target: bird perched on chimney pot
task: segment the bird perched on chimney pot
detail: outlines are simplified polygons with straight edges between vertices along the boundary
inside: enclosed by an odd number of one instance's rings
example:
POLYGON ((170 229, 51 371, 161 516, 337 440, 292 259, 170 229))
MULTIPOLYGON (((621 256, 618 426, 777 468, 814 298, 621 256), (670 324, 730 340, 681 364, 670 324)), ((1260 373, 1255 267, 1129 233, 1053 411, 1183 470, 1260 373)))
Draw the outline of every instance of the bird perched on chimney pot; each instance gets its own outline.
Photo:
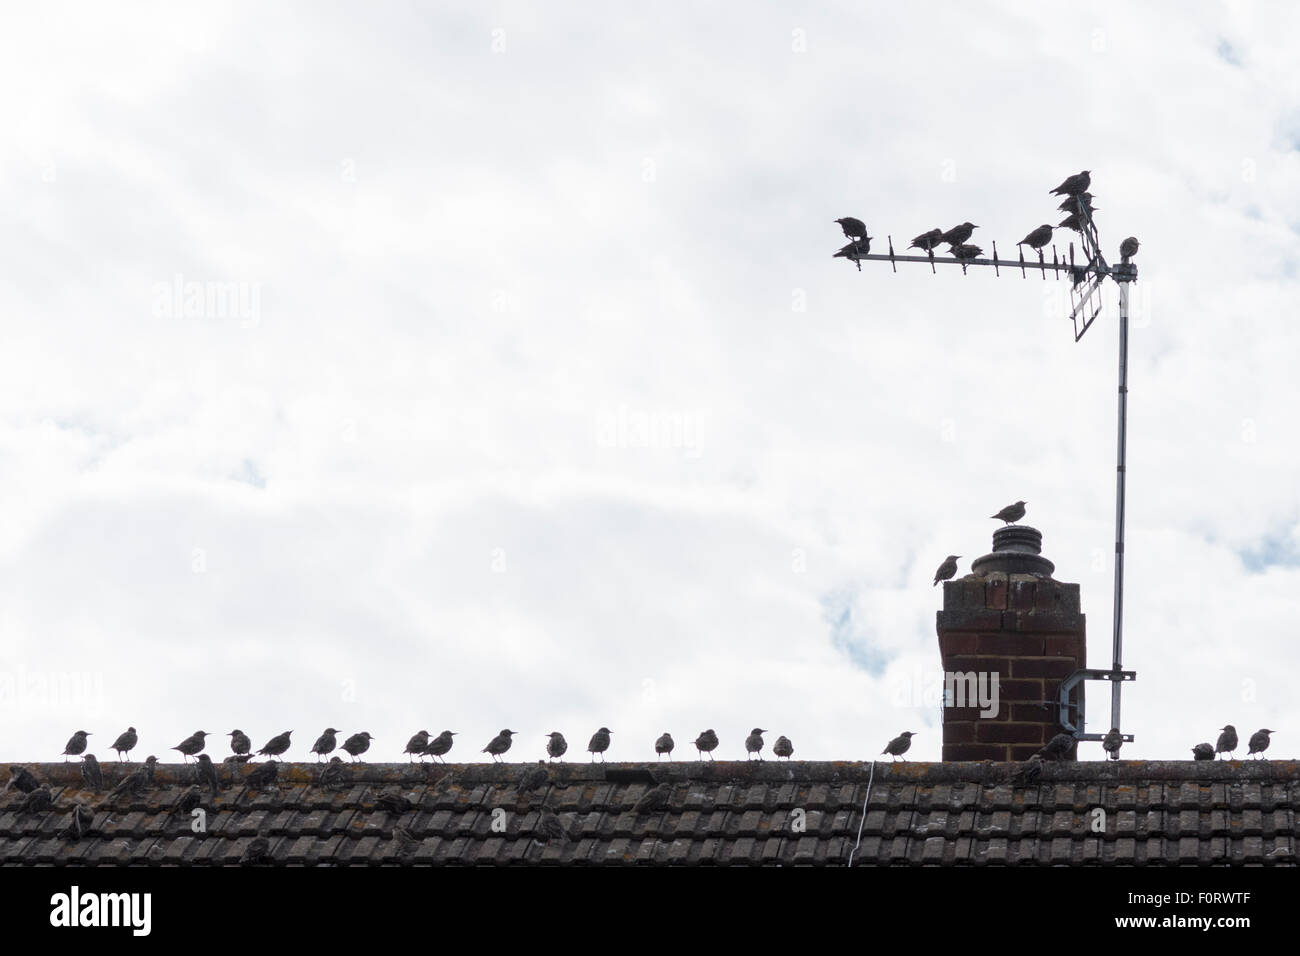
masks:
POLYGON ((128 727, 128 729, 117 737, 112 747, 117 753, 120 761, 125 753, 129 758, 129 752, 137 745, 138 737, 135 727, 128 727))
POLYGON ((908 248, 918 248, 932 255, 934 249, 942 240, 944 233, 943 229, 935 228, 914 238, 908 248))
POLYGON ((966 221, 944 232, 937 241, 955 247, 963 244, 970 238, 975 228, 979 228, 976 224, 966 221))
POLYGON ((750 754, 756 754, 759 760, 762 760, 761 751, 764 745, 764 741, 761 735, 767 731, 760 728, 753 728, 746 739, 745 743, 748 759, 750 754))
POLYGON ((1085 170, 1077 174, 1067 177, 1059 186, 1049 192, 1051 194, 1077 196, 1087 191, 1090 185, 1090 171, 1085 170))
POLYGON ((338 730, 328 726, 311 748, 311 752, 318 755, 318 761, 332 753, 337 748, 337 738, 338 730))
POLYGON ((342 749, 349 753, 355 762, 360 755, 368 751, 370 743, 373 738, 368 732, 359 732, 349 737, 342 746, 342 749))
POLYGON ((1269 735, 1273 732, 1269 729, 1261 729, 1252 735, 1249 741, 1249 745, 1248 756, 1258 753, 1260 754, 1267 749, 1270 743, 1270 739, 1269 735))
POLYGON ((83 730, 77 730, 68 741, 63 752, 67 763, 67 756, 79 756, 85 752, 88 744, 87 737, 92 734, 83 730))
POLYGON ((784 758, 789 760, 793 752, 793 748, 792 743, 788 737, 783 736, 779 736, 773 746, 773 753, 779 758, 784 758))
POLYGON ((1007 525, 1017 522, 1023 518, 1026 514, 1025 501, 1018 501, 1004 508, 994 515, 989 517, 992 519, 1003 520, 1007 525))
POLYGON ((949 580, 955 576, 957 569, 957 560, 962 556, 958 555, 949 555, 936 571, 934 582, 932 586, 936 586, 938 582, 949 580))
POLYGON ((567 742, 562 733, 558 732, 552 732, 547 735, 548 739, 547 748, 548 757, 552 760, 558 759, 562 760, 563 755, 567 752, 568 747, 567 742))
POLYGON ((891 758, 901 758, 905 760, 902 755, 910 749, 911 742, 911 738, 915 736, 914 732, 904 732, 897 737, 890 740, 886 747, 881 753, 891 755, 891 758))
POLYGON ((1107 755, 1107 759, 1118 760, 1120 750, 1123 743, 1123 738, 1119 728, 1112 728, 1104 737, 1102 741, 1102 746, 1107 755))
POLYGON ((290 739, 292 731, 277 735, 267 742, 263 748, 258 751, 258 755, 266 755, 269 757, 277 757, 281 756, 288 750, 291 745, 290 739))
POLYGON ((849 239, 862 239, 866 237, 866 226, 861 220, 853 217, 844 217, 834 221, 841 226, 844 236, 849 239))
POLYGON ((605 727, 602 727, 590 738, 588 750, 591 755, 590 759, 594 761, 594 756, 599 753, 602 757, 602 762, 604 762, 604 753, 609 747, 611 742, 610 737, 612 731, 605 727))
POLYGON ((188 758, 195 755, 203 750, 205 746, 205 738, 208 733, 201 731, 197 731, 177 745, 171 748, 182 753, 183 757, 183 762, 188 762, 188 758))
POLYGON ((1196 744, 1192 749, 1195 761, 1209 761, 1214 759, 1215 755, 1215 751, 1214 746, 1207 742, 1196 744))
POLYGON ((430 756, 437 757, 441 762, 445 763, 444 755, 452 748, 455 732, 445 730, 431 740, 426 751, 430 756))
POLYGON ((1235 754, 1235 750, 1238 745, 1238 735, 1233 725, 1225 725, 1216 742, 1215 749, 1215 754, 1224 753, 1235 754))
POLYGON ((663 755, 667 754, 671 763, 672 758, 671 756, 675 743, 670 733, 666 732, 655 741, 655 750, 658 755, 658 759, 662 761, 663 755))
POLYGON ((1120 250, 1122 260, 1127 260, 1135 256, 1138 251, 1140 244, 1138 240, 1134 237, 1128 237, 1121 243, 1120 250))
POLYGON ((710 760, 713 760, 712 753, 720 743, 717 736, 713 729, 708 729, 697 736, 694 742, 698 752, 702 754, 708 753, 710 760))
POLYGON ((497 736, 493 738, 481 752, 485 752, 489 754, 493 761, 500 762, 500 755, 508 751, 512 743, 511 738, 515 731, 507 729, 503 729, 497 736))

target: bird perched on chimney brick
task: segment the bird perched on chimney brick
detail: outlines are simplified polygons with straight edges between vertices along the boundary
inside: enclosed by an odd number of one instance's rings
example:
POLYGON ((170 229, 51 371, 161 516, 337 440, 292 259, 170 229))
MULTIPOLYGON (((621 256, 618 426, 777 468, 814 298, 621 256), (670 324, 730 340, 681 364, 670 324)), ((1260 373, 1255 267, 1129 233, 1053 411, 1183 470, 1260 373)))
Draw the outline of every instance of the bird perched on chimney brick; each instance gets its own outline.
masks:
POLYGON ((758 759, 762 761, 761 752, 764 745, 764 741, 761 735, 767 731, 759 728, 753 728, 746 739, 745 744, 748 760, 750 755, 754 754, 758 755, 758 759))
POLYGON ((789 760, 793 752, 793 748, 792 743, 788 737, 783 736, 779 736, 773 746, 773 753, 779 758, 784 758, 789 760))
POLYGON ((1233 725, 1225 725, 1217 740, 1215 747, 1215 753, 1235 753, 1235 750, 1238 745, 1238 735, 1233 725))
POLYGON ((10 778, 5 787, 5 791, 14 788, 25 794, 30 793, 38 788, 40 783, 37 779, 25 766, 13 765, 10 769, 10 778))
POLYGON ((263 748, 258 751, 258 755, 265 755, 269 757, 278 757, 283 755, 289 748, 291 744, 290 738, 292 730, 275 736, 265 744, 263 748))
POLYGON ((885 749, 880 753, 891 755, 891 758, 900 758, 911 747, 911 738, 915 736, 914 732, 905 732, 889 741, 885 749))
POLYGON ((551 732, 547 735, 548 741, 546 748, 548 756, 551 760, 560 759, 562 762, 562 757, 567 751, 567 742, 561 732, 551 732))
POLYGON ((124 759, 123 754, 129 756, 129 752, 137 745, 138 737, 135 727, 128 727, 128 729, 117 737, 112 747, 117 753, 119 760, 124 759))
POLYGON ((85 754, 82 759, 81 773, 84 784, 95 793, 101 792, 103 788, 103 776, 97 758, 92 754, 85 754))
POLYGON ((1127 260, 1135 256, 1138 251, 1140 244, 1138 240, 1134 237, 1128 237, 1121 243, 1120 250, 1122 260, 1127 260))
POLYGON ((92 734, 83 730, 77 730, 68 741, 63 752, 67 763, 67 756, 79 756, 85 752, 88 744, 87 737, 92 734))
POLYGON ((990 518, 997 520, 1003 520, 1007 525, 1017 522, 1023 518, 1026 514, 1025 501, 1018 501, 1004 508, 990 518))
POLYGON ((1248 756, 1258 753, 1262 754, 1268 747, 1270 743, 1270 735, 1273 731, 1269 729, 1261 729, 1252 735, 1249 741, 1249 745, 1248 756))
POLYGON ((611 742, 610 737, 612 731, 602 726, 590 739, 588 750, 593 761, 596 754, 600 754, 604 763, 604 753, 609 747, 611 742))
POLYGON ((708 754, 710 759, 713 760, 712 751, 715 750, 719 743, 718 737, 713 729, 708 729, 697 736, 694 742, 698 752, 702 754, 708 754))
POLYGON ((1214 746, 1207 742, 1196 744, 1192 749, 1195 761, 1209 761, 1214 759, 1215 755, 1215 751, 1214 746))
POLYGON ((236 728, 227 734, 232 738, 230 743, 233 755, 240 756, 245 756, 250 754, 251 748, 251 740, 245 733, 236 728))
POLYGON ((943 229, 935 228, 914 238, 908 248, 918 248, 932 255, 934 249, 942 240, 944 233, 943 229))
POLYGON ((337 738, 338 730, 328 726, 313 745, 311 752, 318 755, 318 761, 332 753, 337 748, 337 738))
POLYGON ((975 224, 968 221, 953 227, 941 235, 937 241, 955 247, 962 245, 971 237, 975 228, 980 228, 975 224))
POLYGON ((213 794, 219 793, 222 789, 215 765, 207 754, 199 754, 196 758, 198 762, 197 771, 197 778, 201 784, 207 785, 213 794))
POLYGON ((183 757, 183 762, 188 762, 188 758, 195 755, 203 750, 205 746, 205 738, 208 734, 202 731, 198 731, 170 749, 176 750, 182 753, 183 757))
POLYGON ((1053 231, 1053 227, 1047 224, 1043 224, 1029 233, 1017 246, 1028 245, 1042 256, 1042 250, 1051 240, 1053 231))
POLYGON ((421 730, 412 736, 408 741, 406 748, 403 752, 409 755, 408 762, 413 761, 414 756, 418 755, 422 759, 426 752, 430 736, 428 730, 421 730))
POLYGON ((431 740, 425 752, 431 756, 436 757, 442 762, 445 763, 444 755, 452 748, 455 732, 445 730, 436 737, 431 740))
POLYGON ((660 761, 662 761, 663 755, 667 754, 671 763, 672 758, 671 755, 675 747, 675 743, 670 733, 666 732, 655 741, 655 750, 660 761))
POLYGON ((1067 177, 1059 186, 1051 190, 1049 194, 1076 196, 1086 192, 1090 185, 1090 171, 1085 170, 1077 174, 1067 177))
POLYGON ((342 749, 349 753, 355 762, 360 755, 369 749, 372 737, 368 732, 360 732, 349 736, 342 746, 342 749))
POLYGON ((488 753, 493 761, 500 762, 500 756, 510 749, 512 742, 511 738, 515 731, 507 729, 503 729, 497 736, 495 736, 481 752, 488 753))
POLYGON ((952 579, 955 575, 957 570, 957 562, 961 555, 949 555, 938 568, 935 575, 933 586, 937 586, 940 581, 944 581, 952 579))
POLYGON ((866 226, 861 220, 853 217, 844 217, 834 221, 841 226, 844 236, 850 240, 866 238, 866 226))
POLYGON ((1112 728, 1104 737, 1102 741, 1103 750, 1107 753, 1107 759, 1117 760, 1123 743, 1123 738, 1121 732, 1118 728, 1112 728))
POLYGON ((1076 738, 1072 734, 1063 732, 1055 735, 1038 753, 1045 761, 1064 761, 1070 757, 1077 742, 1076 738))

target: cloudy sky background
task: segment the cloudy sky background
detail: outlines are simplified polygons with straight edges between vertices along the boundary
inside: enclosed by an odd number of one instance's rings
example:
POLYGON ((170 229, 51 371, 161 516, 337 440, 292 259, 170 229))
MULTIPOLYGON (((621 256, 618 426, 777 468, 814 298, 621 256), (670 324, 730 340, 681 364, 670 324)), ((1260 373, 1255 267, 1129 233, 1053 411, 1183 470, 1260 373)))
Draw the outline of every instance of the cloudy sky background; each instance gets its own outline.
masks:
MULTIPOLYGON (((1300 614, 1297 265, 1300 221, 1300 10, 1286 3, 1020 4, 662 5, 642 14, 595 4, 247 4, 211 9, 80 4, 9 10, 0 45, 0 502, 0 759, 57 759, 71 731, 84 726, 100 756, 129 723, 159 755, 193 731, 247 730, 256 745, 289 728, 300 759, 324 726, 374 733, 373 759, 396 759, 415 729, 461 731, 453 757, 470 758, 503 726, 522 732, 511 758, 536 759, 550 730, 565 731, 577 760, 598 725, 615 730, 611 759, 646 759, 665 728, 686 755, 697 732, 713 726, 731 759, 754 724, 790 736, 805 759, 869 759, 899 730, 917 731, 913 757, 939 759, 934 569, 947 553, 987 553, 995 509, 1023 497, 1060 579, 1081 584, 1093 667, 1110 665, 1117 292, 1083 342, 1074 343, 1062 282, 835 261, 839 215, 863 217, 879 245, 968 219, 1006 255, 1030 228, 1059 219, 1051 186, 1088 167, 1107 254, 1128 234, 1143 240, 1132 310, 1126 664, 1140 676, 1125 692, 1126 757, 1181 757, 1225 723, 1277 729, 1277 756, 1300 754, 1300 614), (186 283, 240 293, 230 310, 187 300, 186 283)), ((1091 728, 1105 730, 1106 690, 1097 687, 1091 728)))

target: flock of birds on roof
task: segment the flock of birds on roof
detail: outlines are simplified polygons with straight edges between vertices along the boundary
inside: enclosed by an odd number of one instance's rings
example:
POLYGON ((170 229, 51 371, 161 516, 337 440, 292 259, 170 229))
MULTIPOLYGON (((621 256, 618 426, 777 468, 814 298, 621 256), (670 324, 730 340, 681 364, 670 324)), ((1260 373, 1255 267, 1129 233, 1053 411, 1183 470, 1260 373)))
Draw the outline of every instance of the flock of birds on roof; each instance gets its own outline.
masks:
MULTIPOLYGON (((1049 193, 1065 197, 1057 209, 1069 215, 1055 227, 1045 223, 1032 230, 1016 246, 1026 246, 1038 253, 1039 260, 1043 262, 1043 249, 1051 243, 1054 229, 1064 228, 1082 233, 1097 208, 1093 204, 1093 194, 1088 191, 1091 184, 1090 171, 1086 170, 1067 178, 1049 193)), ((980 246, 967 243, 979 225, 966 221, 946 230, 934 228, 915 237, 908 248, 919 249, 933 259, 936 247, 947 245, 953 258, 965 262, 980 257, 984 251, 980 246)), ((851 260, 861 269, 860 259, 870 254, 871 237, 864 222, 852 216, 836 219, 849 243, 833 255, 851 260)), ((1121 245, 1121 255, 1125 260, 1136 254, 1140 245, 1135 237, 1128 237, 1121 245)))

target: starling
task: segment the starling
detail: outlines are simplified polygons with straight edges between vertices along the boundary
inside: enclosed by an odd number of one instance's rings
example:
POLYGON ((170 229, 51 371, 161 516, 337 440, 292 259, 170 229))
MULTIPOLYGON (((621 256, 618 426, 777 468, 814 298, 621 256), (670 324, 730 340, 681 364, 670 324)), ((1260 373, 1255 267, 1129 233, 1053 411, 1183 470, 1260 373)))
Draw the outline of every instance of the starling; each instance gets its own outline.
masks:
POLYGON ((913 732, 904 732, 900 735, 889 742, 881 754, 889 754, 893 757, 901 757, 910 748, 911 742, 911 737, 915 735, 913 732))
POLYGON ((862 239, 866 237, 866 225, 860 220, 853 217, 844 217, 834 221, 841 226, 845 237, 849 239, 862 239))
POLYGON ((1025 501, 1017 501, 1017 502, 1004 508, 990 518, 1004 521, 1007 524, 1015 523, 1024 517, 1026 513, 1025 501))
POLYGON ((745 741, 745 745, 748 759, 750 754, 757 754, 759 760, 762 760, 761 753, 764 743, 761 735, 767 731, 759 728, 753 728, 745 741))
POLYGON ((670 763, 672 759, 671 755, 675 745, 675 743, 669 732, 665 732, 655 741, 655 750, 661 762, 664 754, 668 755, 670 763))
POLYGON ((249 762, 252 756, 251 754, 246 753, 244 754, 231 754, 223 759, 223 763, 228 764, 241 764, 249 762))
POLYGON ((1262 754, 1268 747, 1270 743, 1270 739, 1269 735, 1273 732, 1269 729, 1261 729, 1252 735, 1249 741, 1249 745, 1248 756, 1258 753, 1262 754))
POLYGON ((351 778, 351 772, 339 756, 333 756, 321 771, 318 781, 320 787, 333 790, 341 789, 349 783, 351 778))
POLYGON ((534 829, 534 837, 545 844, 554 841, 564 842, 568 836, 563 825, 557 816, 547 808, 543 808, 540 812, 538 821, 534 829))
POLYGON ((1214 746, 1207 742, 1196 744, 1192 749, 1195 761, 1206 761, 1213 760, 1215 756, 1215 751, 1214 746))
POLYGON ((5 790, 15 787, 24 794, 30 793, 37 789, 40 784, 34 775, 24 766, 15 765, 10 767, 10 779, 6 785, 5 790))
POLYGON ((940 243, 944 234, 943 229, 935 228, 914 238, 908 248, 918 248, 928 253, 932 253, 936 245, 940 243))
POLYGON ((155 755, 149 755, 139 770, 143 773, 143 778, 146 786, 152 786, 158 759, 155 755))
POLYGON ((138 737, 135 727, 128 727, 128 729, 117 737, 112 747, 117 753, 119 759, 123 759, 124 753, 129 759, 129 752, 137 745, 138 737))
POLYGON ((92 734, 83 730, 77 730, 69 740, 63 752, 67 763, 67 756, 79 756, 85 752, 88 744, 87 737, 92 734))
POLYGON ((792 756, 793 750, 792 742, 786 736, 779 736, 773 746, 773 753, 779 758, 784 758, 788 760, 792 756))
POLYGON ((968 240, 978 226, 968 221, 956 226, 943 233, 935 242, 942 243, 952 246, 959 246, 968 240))
POLYGON ((1044 761, 1062 761, 1067 759, 1071 754, 1076 743, 1076 738, 1071 734, 1062 732, 1055 735, 1038 753, 1044 761))
POLYGON ((1112 728, 1104 737, 1102 741, 1102 746, 1107 755, 1107 759, 1118 760, 1120 750, 1123 743, 1122 734, 1118 728, 1112 728))
POLYGON ((967 261, 979 257, 982 253, 982 248, 977 245, 969 244, 960 244, 953 246, 950 250, 951 255, 955 258, 962 261, 967 261))
POLYGON ((713 729, 707 729, 698 736, 694 742, 698 752, 702 754, 707 753, 712 761, 712 751, 715 750, 719 742, 716 734, 713 729))
POLYGON ((1053 231, 1053 227, 1047 224, 1044 224, 1029 233, 1018 245, 1029 245, 1033 250, 1041 252, 1042 248, 1048 244, 1051 240, 1053 231))
POLYGON ((1138 251, 1140 243, 1135 237, 1128 237, 1121 243, 1120 252, 1122 260, 1127 260, 1135 256, 1138 251))
POLYGON ((1084 224, 1083 221, 1078 213, 1074 213, 1069 216, 1058 224, 1058 228, 1065 228, 1082 233, 1084 224))
POLYGON ((418 756, 422 759, 427 749, 430 735, 427 730, 419 731, 409 739, 406 748, 403 752, 409 755, 408 762, 412 761, 414 756, 418 756))
POLYGON ((935 575, 933 586, 942 581, 950 580, 955 576, 957 569, 957 562, 961 555, 949 555, 945 560, 938 568, 935 575))
POLYGON ((392 841, 396 844, 398 855, 403 856, 415 851, 418 847, 420 842, 406 828, 396 825, 393 829, 392 841))
POLYGON ((351 735, 342 745, 342 749, 349 754, 353 759, 353 763, 363 753, 367 752, 370 746, 370 743, 373 738, 369 732, 362 732, 351 735))
POLYGON ((1049 192, 1051 194, 1077 196, 1087 191, 1090 185, 1090 171, 1085 170, 1080 173, 1067 178, 1057 187, 1049 192))
POLYGON ((26 795, 16 811, 20 813, 30 812, 37 813, 46 811, 52 806, 53 798, 49 785, 42 783, 34 790, 26 795))
POLYGON ((588 750, 593 761, 596 754, 600 754, 604 763, 604 753, 610 745, 610 736, 612 732, 608 728, 602 727, 590 738, 588 750))
POLYGON ((68 839, 75 840, 79 839, 88 832, 93 818, 93 812, 84 804, 76 801, 73 805, 68 824, 61 833, 68 839))
POLYGON ((197 785, 192 785, 188 789, 177 801, 173 808, 173 812, 178 812, 184 814, 188 814, 197 807, 198 807, 201 801, 201 788, 197 785))
POLYGON ((1215 753, 1234 753, 1238 745, 1238 736, 1235 728, 1231 725, 1227 725, 1221 728, 1222 731, 1217 740, 1215 747, 1215 753))
POLYGON ((125 776, 109 793, 109 800, 124 793, 140 795, 152 783, 152 768, 156 761, 156 757, 151 756, 143 765, 125 776), (153 765, 148 761, 153 760, 153 765))
POLYGON ((328 727, 317 740, 310 751, 318 755, 318 760, 322 757, 327 756, 337 748, 336 736, 339 732, 336 728, 328 727))
POLYGON ((1035 753, 1012 773, 1010 779, 1014 786, 1023 787, 1037 784, 1041 776, 1042 768, 1042 758, 1039 754, 1035 753))
POLYGON ((546 761, 539 760, 536 767, 526 769, 521 775, 518 788, 520 793, 530 792, 547 783, 549 776, 546 769, 546 761))
POLYGON ((292 731, 287 731, 272 738, 256 754, 271 757, 282 756, 289 748, 291 744, 290 737, 292 731))
POLYGON ((206 784, 214 795, 222 790, 216 768, 208 754, 200 754, 196 757, 198 761, 197 772, 197 778, 201 784, 206 784))
POLYGON ((493 738, 481 752, 487 752, 494 762, 501 762, 499 759, 500 755, 508 751, 512 743, 511 738, 515 731, 507 729, 503 729, 497 736, 493 738))
POLYGON ((274 761, 267 761, 262 764, 255 766, 244 779, 247 786, 254 789, 261 790, 271 789, 278 775, 278 763, 274 761))
POLYGON ((444 763, 443 757, 451 748, 453 744, 452 738, 456 733, 448 730, 445 730, 430 741, 426 751, 430 756, 435 756, 444 763))
POLYGON ((206 732, 198 731, 184 740, 179 744, 171 749, 177 750, 183 754, 183 761, 187 761, 189 756, 193 756, 200 752, 204 749, 205 743, 204 739, 207 735, 206 732))
POLYGON ((234 729, 227 735, 231 737, 231 747, 233 755, 248 755, 251 750, 251 740, 245 733, 238 729, 234 729))
POLYGON ((1084 192, 1076 196, 1067 196, 1058 207, 1059 211, 1070 213, 1078 212, 1081 204, 1083 209, 1090 214, 1094 210, 1093 201, 1093 195, 1089 192, 1084 192))
POLYGON ((404 813, 411 809, 412 804, 408 797, 397 787, 390 787, 383 790, 376 798, 376 805, 396 814, 404 813))
POLYGON ((669 804, 674 788, 668 783, 663 783, 648 791, 634 804, 634 811, 638 816, 662 810, 669 804))
POLYGON ((869 255, 870 250, 870 241, 872 237, 867 236, 861 239, 851 242, 840 249, 833 257, 844 257, 856 263, 861 256, 869 255))
POLYGON ((567 742, 560 732, 552 732, 547 735, 549 739, 546 747, 548 755, 551 759, 562 759, 563 754, 567 752, 567 742))
POLYGON ((102 792, 103 786, 103 776, 97 758, 92 754, 86 754, 82 759, 81 774, 84 782, 89 789, 96 793, 102 792))
POLYGON ((268 864, 274 861, 269 851, 269 840, 265 837, 255 837, 244 851, 239 861, 239 865, 247 866, 268 864))

